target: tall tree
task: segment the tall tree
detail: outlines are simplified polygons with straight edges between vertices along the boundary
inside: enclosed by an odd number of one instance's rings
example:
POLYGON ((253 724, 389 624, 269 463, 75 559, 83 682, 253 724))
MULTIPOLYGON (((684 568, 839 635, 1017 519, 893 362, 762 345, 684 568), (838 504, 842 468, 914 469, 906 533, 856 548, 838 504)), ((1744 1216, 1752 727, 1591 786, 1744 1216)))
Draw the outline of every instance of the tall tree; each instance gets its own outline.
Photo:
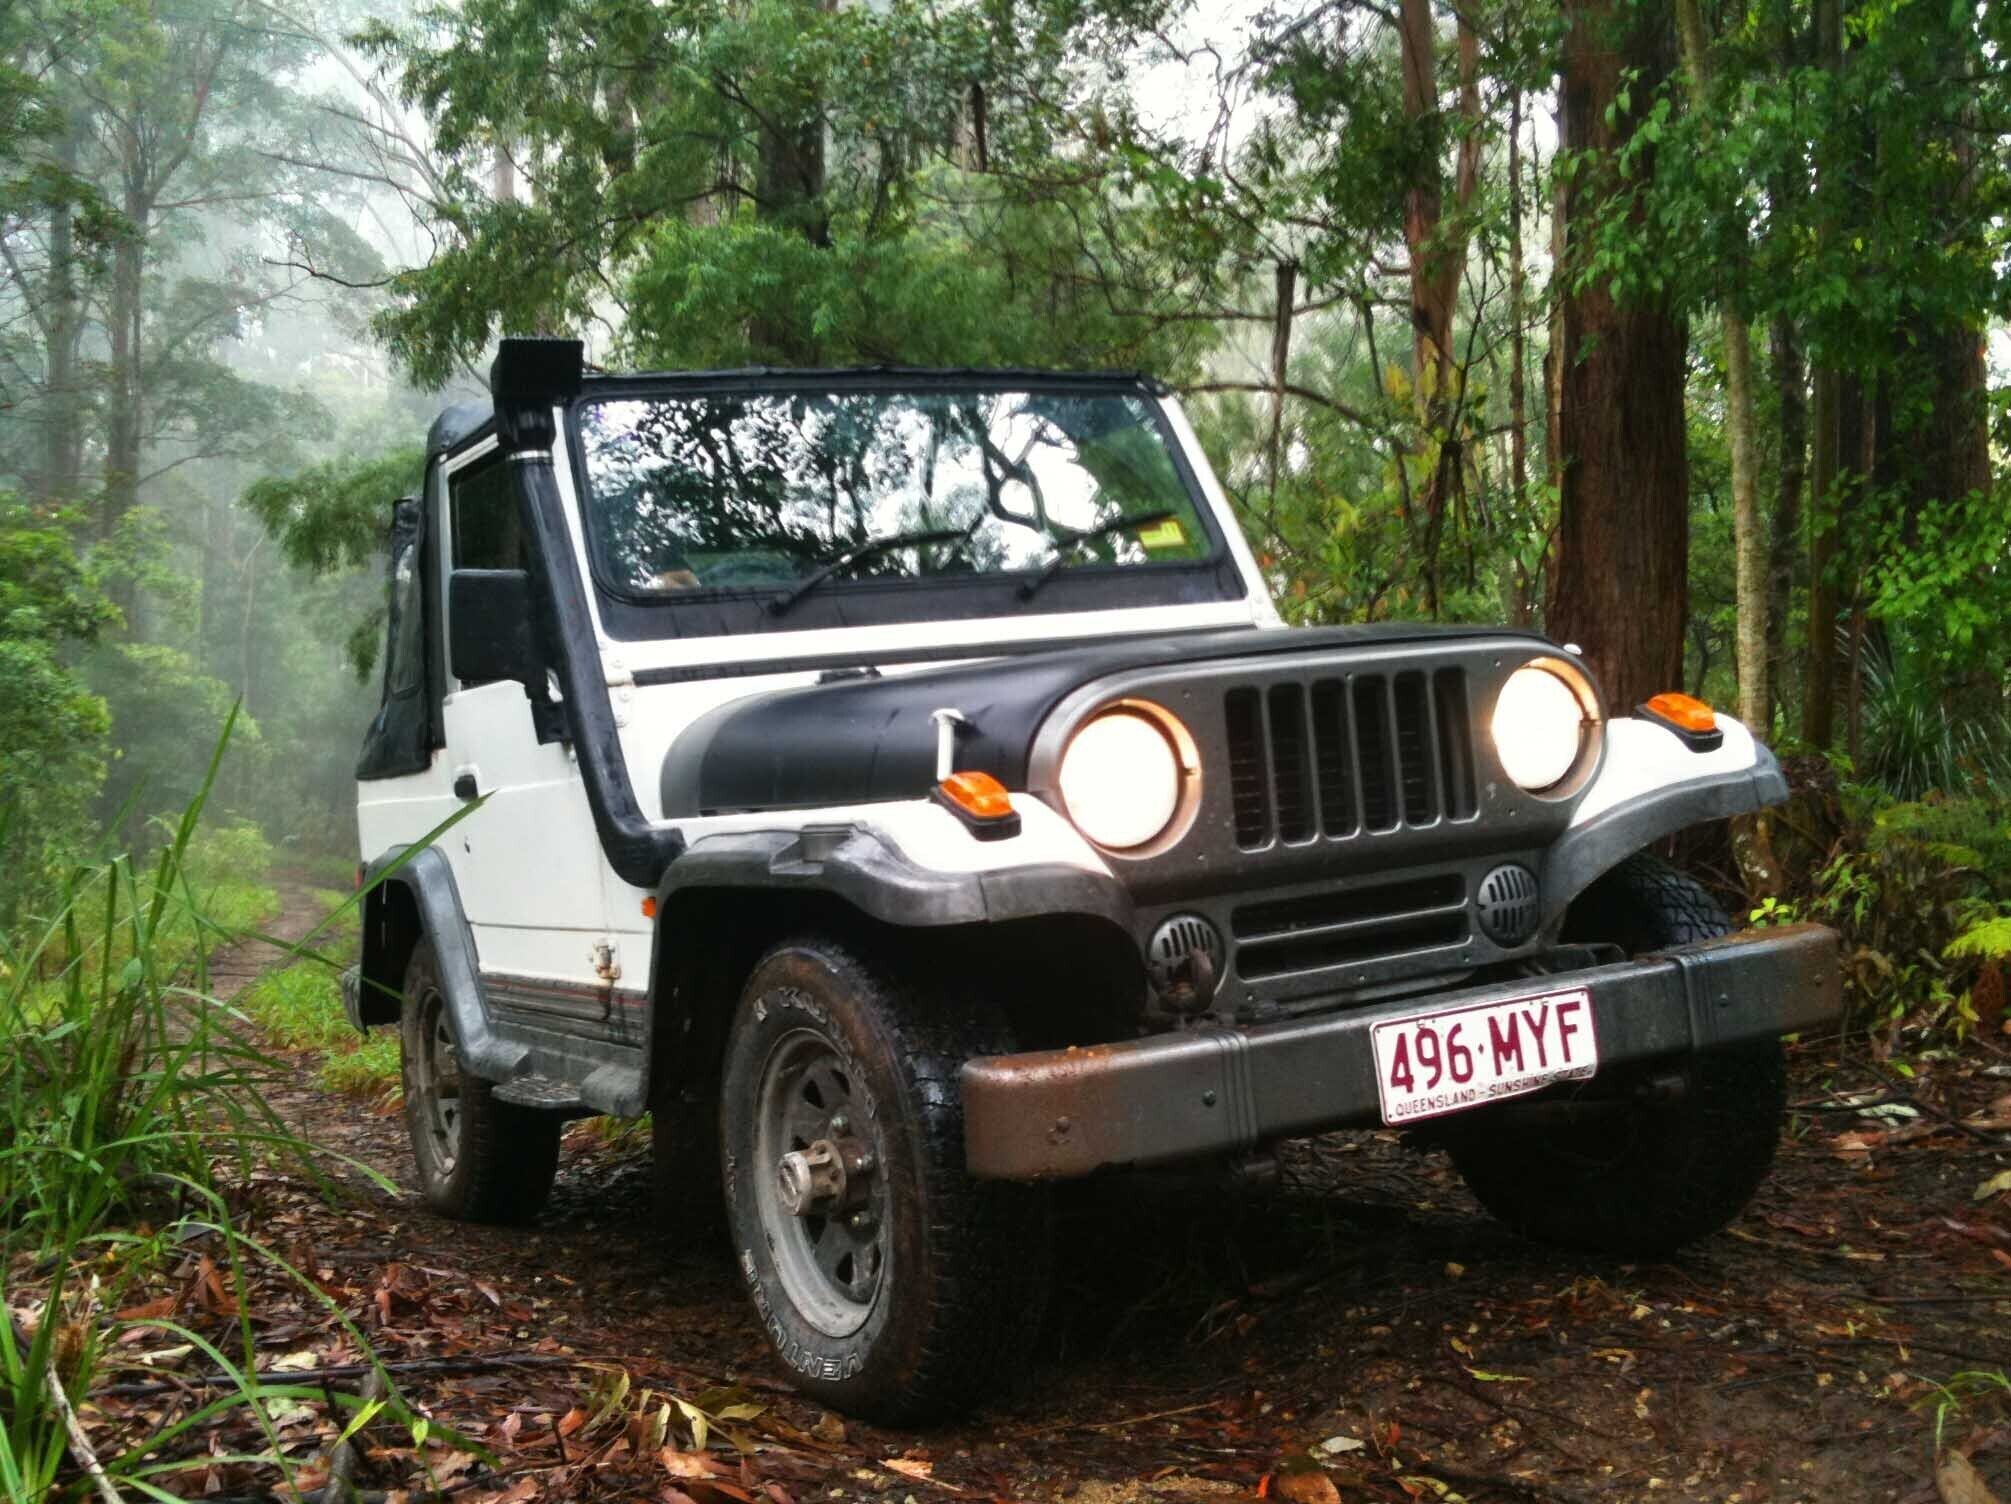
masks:
MULTIPOLYGON (((1735 559, 1736 662, 1739 718, 1761 735, 1768 730, 1771 712, 1768 641, 1767 539, 1758 493, 1755 402, 1751 329, 1740 302, 1746 273, 1746 234, 1740 225, 1728 244, 1718 311, 1723 333, 1735 559)), ((1710 49, 1698 0, 1676 0, 1676 17, 1693 107, 1708 110, 1713 106, 1710 49)))
POLYGON ((1654 176, 1654 148, 1634 139, 1657 88, 1669 74, 1674 41, 1665 15, 1618 0, 1568 0, 1560 93, 1563 149, 1575 155, 1563 193, 1568 262, 1577 280, 1563 304, 1559 438, 1562 461, 1556 564, 1551 576, 1546 624, 1555 636, 1582 644, 1613 704, 1624 707, 1682 682, 1683 631, 1687 606, 1688 500, 1683 395, 1686 331, 1661 294, 1624 267, 1579 254, 1578 227, 1612 214, 1616 200, 1637 205, 1625 212, 1637 229, 1643 228, 1635 187, 1654 176))

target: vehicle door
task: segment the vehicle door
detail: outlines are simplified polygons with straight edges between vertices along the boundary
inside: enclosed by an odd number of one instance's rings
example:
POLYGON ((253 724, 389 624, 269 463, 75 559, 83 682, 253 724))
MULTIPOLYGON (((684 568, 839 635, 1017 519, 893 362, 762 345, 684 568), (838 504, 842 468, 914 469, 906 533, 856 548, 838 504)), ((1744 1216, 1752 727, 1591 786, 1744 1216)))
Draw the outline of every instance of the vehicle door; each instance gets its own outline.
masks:
MULTIPOLYGON (((604 1019, 619 958, 607 926, 605 864, 575 759, 553 724, 541 738, 524 684, 514 680, 470 682, 457 679, 450 663, 442 712, 446 760, 457 798, 484 801, 443 839, 476 941, 491 1005, 604 1019)), ((443 489, 444 570, 525 568, 524 538, 507 463, 491 443, 451 460, 443 489)), ((452 611, 451 577, 441 591, 446 613, 452 611)))

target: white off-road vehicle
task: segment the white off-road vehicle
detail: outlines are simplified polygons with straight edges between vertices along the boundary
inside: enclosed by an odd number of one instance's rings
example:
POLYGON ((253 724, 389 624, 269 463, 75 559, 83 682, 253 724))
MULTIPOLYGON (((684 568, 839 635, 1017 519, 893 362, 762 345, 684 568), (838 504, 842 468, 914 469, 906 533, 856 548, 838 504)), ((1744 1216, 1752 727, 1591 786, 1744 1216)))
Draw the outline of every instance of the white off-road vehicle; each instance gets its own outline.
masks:
POLYGON ((1779 767, 1742 724, 1679 696, 1612 708, 1570 648, 1515 630, 1397 626, 1286 630, 1190 428, 1165 390, 1136 376, 907 370, 584 376, 577 342, 507 340, 493 370, 493 410, 451 409, 432 428, 422 495, 396 507, 384 697, 358 765, 360 841, 372 874, 351 1018, 403 1030, 405 1110, 424 1196, 450 1216, 523 1220, 545 1202, 567 1117, 652 1113, 658 1178, 671 1228, 722 1224, 775 1350, 805 1390, 852 1413, 910 1421, 971 1401, 1013 1364, 1040 1312, 1050 1264, 1046 1182, 1174 1162, 1250 1163, 1275 1141, 1347 1126, 1400 1125, 1445 1148, 1484 1205, 1529 1235, 1608 1252, 1648 1255, 1718 1229, 1765 1175, 1784 1114, 1782 1037, 1839 1011, 1835 937, 1814 926, 1736 934, 1702 888, 1638 853, 1669 832, 1779 800, 1779 767))

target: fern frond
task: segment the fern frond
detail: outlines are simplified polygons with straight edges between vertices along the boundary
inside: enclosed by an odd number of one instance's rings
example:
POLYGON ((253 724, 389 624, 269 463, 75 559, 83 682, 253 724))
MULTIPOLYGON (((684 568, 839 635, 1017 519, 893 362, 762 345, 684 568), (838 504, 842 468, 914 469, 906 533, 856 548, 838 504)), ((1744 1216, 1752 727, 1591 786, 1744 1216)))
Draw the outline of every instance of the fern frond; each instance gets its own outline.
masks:
POLYGON ((2011 960, 2011 915, 2000 915, 1969 928, 1946 946, 1943 954, 1950 958, 1972 957, 1988 960, 2011 960))

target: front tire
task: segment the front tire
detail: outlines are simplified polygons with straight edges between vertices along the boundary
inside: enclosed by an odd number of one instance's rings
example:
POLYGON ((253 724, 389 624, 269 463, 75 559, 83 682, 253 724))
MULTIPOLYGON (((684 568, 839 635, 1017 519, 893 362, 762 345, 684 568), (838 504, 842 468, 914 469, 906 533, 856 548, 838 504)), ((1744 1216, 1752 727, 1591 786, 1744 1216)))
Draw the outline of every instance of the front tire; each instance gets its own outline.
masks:
MULTIPOLYGON (((1596 1078, 1573 1091, 1583 1116, 1559 1123, 1514 1104, 1450 1120, 1444 1142, 1469 1189, 1493 1215, 1532 1239, 1623 1258, 1656 1257, 1722 1229, 1745 1208, 1770 1169, 1785 1117, 1786 1075, 1783 1045, 1776 1039, 1738 1044, 1694 1057, 1673 1071, 1678 1085, 1674 1101, 1652 1100, 1651 1080, 1671 1074, 1668 1067, 1625 1070, 1596 1078)), ((1729 934, 1732 924, 1704 888, 1652 856, 1638 853, 1600 879, 1572 907, 1565 938, 1616 942, 1632 956, 1729 934)), ((1556 1107, 1555 1096, 1534 1111, 1556 1107)))
POLYGON ((720 1119, 727 1216, 736 1260, 773 1346, 804 1390, 838 1410, 886 1424, 909 1424, 964 1409, 1016 1367, 1045 1302, 1050 1251, 1046 1198, 1035 1188, 973 1180, 965 1173, 958 1073, 966 1058, 1014 1048, 1002 1018, 966 985, 951 986, 949 969, 892 964, 824 936, 780 944, 756 964, 725 1047, 720 1119))
POLYGON ((458 1220, 508 1224, 532 1221, 546 1201, 555 1176, 562 1123, 556 1115, 495 1100, 492 1084, 463 1070, 459 1042, 440 980, 438 961, 429 939, 416 944, 407 967, 401 1022, 401 1068, 405 1118, 422 1195, 433 1211, 458 1220))

